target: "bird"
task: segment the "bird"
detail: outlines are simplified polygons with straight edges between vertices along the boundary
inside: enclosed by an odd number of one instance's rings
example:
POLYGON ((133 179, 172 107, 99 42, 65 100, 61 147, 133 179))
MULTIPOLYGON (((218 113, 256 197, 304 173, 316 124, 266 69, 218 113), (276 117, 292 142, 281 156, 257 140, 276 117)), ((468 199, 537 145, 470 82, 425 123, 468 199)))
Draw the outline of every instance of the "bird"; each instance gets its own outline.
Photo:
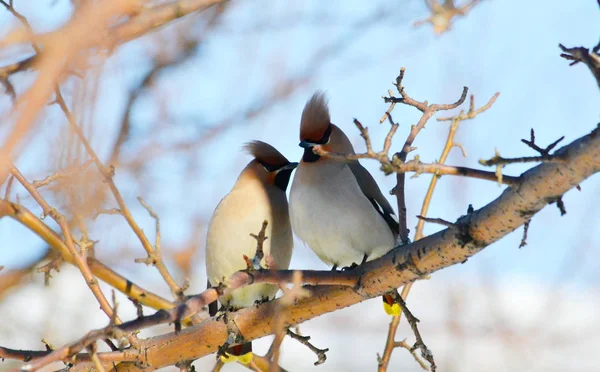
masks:
MULTIPOLYGON (((250 234, 259 232, 264 220, 268 222, 265 232, 268 239, 263 242, 264 257, 261 263, 264 267, 267 256, 271 257, 271 263, 278 269, 288 269, 293 249, 293 236, 289 216, 286 192, 291 175, 298 163, 291 162, 271 145, 260 141, 251 141, 243 147, 253 158, 242 171, 231 190, 218 204, 209 223, 206 241, 206 268, 209 287, 225 283, 228 277, 236 272, 248 268, 244 256, 252 257, 256 254, 257 240, 250 234)), ((221 305, 229 311, 250 307, 256 303, 274 298, 278 290, 277 285, 267 284, 252 284, 234 290, 230 293, 219 298, 221 305)), ((228 349, 225 356, 221 355, 221 360, 226 363, 237 361, 248 365, 252 359, 252 343, 244 343, 228 349)), ((212 316, 216 311, 216 303, 209 307, 212 316)))
MULTIPOLYGON (((289 199, 290 207, 290 217, 293 229, 298 238, 308 245, 325 264, 332 265, 333 271, 339 267, 352 267, 377 258, 390 251, 395 245, 399 229, 393 208, 384 196, 371 174, 356 160, 342 160, 319 156, 312 150, 317 145, 326 151, 336 153, 355 154, 352 144, 343 131, 331 122, 327 101, 324 92, 317 91, 307 102, 302 113, 300 127, 300 145, 305 151, 297 168, 291 187, 289 199)), ((400 311, 392 296, 385 295, 383 300, 386 313, 397 316, 400 311)))

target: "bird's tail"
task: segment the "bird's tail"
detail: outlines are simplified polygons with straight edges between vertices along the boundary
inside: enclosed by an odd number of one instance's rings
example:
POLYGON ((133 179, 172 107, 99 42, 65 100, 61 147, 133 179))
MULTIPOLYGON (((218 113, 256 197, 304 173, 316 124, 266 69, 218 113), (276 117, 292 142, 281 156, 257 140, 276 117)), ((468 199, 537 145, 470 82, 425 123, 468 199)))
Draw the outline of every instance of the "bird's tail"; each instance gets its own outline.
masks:
MULTIPOLYGON (((211 317, 216 315, 216 314, 218 311, 218 305, 217 300, 216 300, 209 304, 208 303, 208 308, 209 314, 211 317)), ((207 280, 207 289, 210 289, 212 286, 209 280, 207 280)))
POLYGON ((224 355, 220 356, 221 361, 224 363, 238 362, 244 365, 250 364, 253 358, 252 347, 252 342, 249 342, 241 344, 228 348, 224 355))
POLYGON ((401 296, 396 289, 395 289, 387 293, 382 296, 384 310, 388 315, 393 316, 399 316, 402 312, 402 311, 397 299, 401 296))

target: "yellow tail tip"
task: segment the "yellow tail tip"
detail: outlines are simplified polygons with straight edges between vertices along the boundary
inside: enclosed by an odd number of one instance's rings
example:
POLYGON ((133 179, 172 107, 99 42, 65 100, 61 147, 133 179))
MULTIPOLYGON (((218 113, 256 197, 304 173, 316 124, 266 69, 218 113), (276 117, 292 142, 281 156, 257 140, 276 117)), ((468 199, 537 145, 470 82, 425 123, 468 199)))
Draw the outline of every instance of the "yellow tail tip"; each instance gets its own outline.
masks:
POLYGON ((253 354, 252 352, 248 352, 248 353, 241 355, 237 357, 239 362, 244 365, 247 365, 251 363, 253 358, 253 354))
POLYGON ((389 315, 392 316, 399 316, 401 313, 401 309, 399 305, 400 304, 395 303, 391 305, 385 302, 383 302, 384 311, 389 315))
POLYGON ((234 362, 238 362, 244 365, 247 365, 251 363, 253 358, 253 352, 249 352, 247 353, 239 356, 230 354, 231 353, 225 353, 225 355, 220 355, 220 360, 225 364, 234 362))

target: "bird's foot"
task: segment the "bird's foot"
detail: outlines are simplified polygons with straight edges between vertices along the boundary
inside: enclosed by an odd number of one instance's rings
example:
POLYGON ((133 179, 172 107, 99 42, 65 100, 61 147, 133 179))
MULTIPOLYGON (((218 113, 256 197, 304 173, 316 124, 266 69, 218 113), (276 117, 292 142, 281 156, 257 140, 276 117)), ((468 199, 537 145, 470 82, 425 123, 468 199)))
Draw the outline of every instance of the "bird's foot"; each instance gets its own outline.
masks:
POLYGON ((349 266, 345 267, 342 268, 342 271, 346 271, 354 269, 359 266, 365 264, 363 263, 367 262, 368 256, 367 254, 364 254, 363 258, 360 264, 358 264, 354 262, 349 266))
POLYGON ((264 296, 260 299, 255 301, 254 303, 254 307, 256 307, 260 306, 260 305, 270 301, 270 298, 265 296, 264 296))
POLYGON ((226 324, 227 322, 227 316, 232 312, 238 310, 232 307, 229 307, 222 305, 215 315, 217 321, 223 320, 226 324))
POLYGON ((347 271, 352 270, 359 266, 357 263, 353 263, 349 266, 344 267, 340 270, 344 271, 347 271))

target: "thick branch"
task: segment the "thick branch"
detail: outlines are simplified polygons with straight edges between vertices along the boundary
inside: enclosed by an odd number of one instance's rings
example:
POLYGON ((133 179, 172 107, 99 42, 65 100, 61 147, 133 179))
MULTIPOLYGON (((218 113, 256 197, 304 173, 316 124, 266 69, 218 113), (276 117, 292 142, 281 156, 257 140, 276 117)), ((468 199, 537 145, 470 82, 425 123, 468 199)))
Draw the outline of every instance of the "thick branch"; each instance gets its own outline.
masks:
MULTIPOLYGON (((600 171, 600 128, 559 150, 555 153, 565 158, 565 163, 547 163, 536 166, 523 174, 519 184, 508 188, 495 200, 484 207, 460 218, 454 226, 410 244, 395 249, 383 257, 360 266, 351 272, 359 278, 356 286, 325 285, 307 288, 312 295, 286 308, 287 325, 292 326, 329 312, 337 310, 380 295, 426 275, 454 264, 461 263, 524 224, 536 213, 593 174, 600 171)), ((147 358, 145 362, 156 368, 174 364, 183 359, 195 359, 214 352, 227 339, 228 331, 226 324, 213 318, 177 333, 170 333, 140 341, 142 352, 147 358)), ((279 299, 254 308, 245 309, 232 314, 230 321, 234 322, 247 342, 273 333, 273 312, 279 308, 279 299)))

